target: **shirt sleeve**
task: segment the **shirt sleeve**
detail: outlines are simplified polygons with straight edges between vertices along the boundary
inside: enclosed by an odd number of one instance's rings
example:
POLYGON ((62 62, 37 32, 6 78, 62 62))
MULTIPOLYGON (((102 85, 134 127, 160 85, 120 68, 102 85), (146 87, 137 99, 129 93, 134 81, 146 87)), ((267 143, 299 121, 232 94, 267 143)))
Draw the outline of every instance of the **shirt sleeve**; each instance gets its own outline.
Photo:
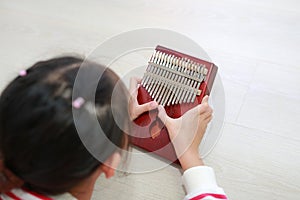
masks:
POLYGON ((212 168, 207 166, 196 166, 198 167, 193 167, 186 170, 183 174, 182 178, 184 187, 185 187, 187 194, 184 200, 226 200, 228 199, 225 194, 223 189, 217 186, 216 180, 214 172, 212 168))

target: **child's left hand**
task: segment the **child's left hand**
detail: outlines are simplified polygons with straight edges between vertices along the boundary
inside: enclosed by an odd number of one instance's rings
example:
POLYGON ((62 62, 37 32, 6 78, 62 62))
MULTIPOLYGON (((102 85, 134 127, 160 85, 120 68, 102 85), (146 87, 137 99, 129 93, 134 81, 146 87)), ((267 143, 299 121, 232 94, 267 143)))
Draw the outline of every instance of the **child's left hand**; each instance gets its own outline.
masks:
POLYGON ((130 117, 132 121, 136 119, 138 116, 147 111, 149 111, 157 108, 158 107, 158 103, 154 101, 149 102, 141 105, 138 103, 137 99, 139 84, 141 83, 141 79, 136 77, 132 77, 130 80, 130 86, 129 90, 130 94, 129 105, 129 111, 130 117))

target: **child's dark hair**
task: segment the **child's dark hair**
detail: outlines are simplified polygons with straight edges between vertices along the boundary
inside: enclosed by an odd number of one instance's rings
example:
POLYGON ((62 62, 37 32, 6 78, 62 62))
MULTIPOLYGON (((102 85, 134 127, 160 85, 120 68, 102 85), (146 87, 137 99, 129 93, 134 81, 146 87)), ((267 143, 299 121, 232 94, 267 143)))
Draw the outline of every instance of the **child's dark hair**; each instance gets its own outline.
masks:
MULTIPOLYGON (((45 61, 39 62, 27 69, 27 76, 19 76, 11 82, 3 92, 0 99, 0 158, 6 167, 24 181, 24 187, 30 190, 41 193, 54 195, 66 192, 93 173, 112 152, 116 151, 117 147, 126 149, 128 139, 123 129, 128 121, 127 96, 124 84, 118 91, 121 104, 116 104, 118 112, 122 113, 121 122, 116 123, 112 111, 111 98, 115 86, 119 81, 118 76, 110 70, 98 64, 74 57, 61 57, 45 61), (95 74, 96 71, 101 71, 102 75, 96 84, 96 92, 93 99, 88 95, 84 96, 85 104, 92 102, 96 108, 97 118, 102 129, 105 135, 115 146, 110 145, 99 147, 105 151, 101 162, 93 156, 86 148, 77 132, 73 116, 72 99, 72 91, 74 91, 74 85, 79 69, 87 74, 95 74)), ((83 106, 75 111, 86 115, 90 112, 83 106)), ((81 86, 86 94, 89 92, 89 86, 81 86)), ((85 128, 86 132, 80 134, 89 135, 92 128, 85 128)), ((85 85, 89 85, 88 75, 85 81, 85 85)), ((89 126, 88 122, 84 122, 85 126, 89 126)), ((96 138, 98 141, 102 138, 96 138)))

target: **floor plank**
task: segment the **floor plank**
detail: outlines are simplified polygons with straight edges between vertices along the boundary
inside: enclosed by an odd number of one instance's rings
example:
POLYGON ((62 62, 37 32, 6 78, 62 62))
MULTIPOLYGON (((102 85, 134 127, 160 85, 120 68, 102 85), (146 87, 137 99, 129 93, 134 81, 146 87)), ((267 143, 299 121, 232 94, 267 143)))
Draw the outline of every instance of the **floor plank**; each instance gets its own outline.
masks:
MULTIPOLYGON (((100 44, 113 35, 126 31, 139 28, 152 27, 169 29, 188 36, 199 44, 219 67, 219 74, 223 81, 226 98, 226 121, 221 138, 212 152, 204 161, 214 168, 219 182, 231 199, 297 199, 299 192, 300 178, 297 172, 300 167, 300 138, 298 133, 300 116, 299 104, 300 100, 300 58, 298 54, 300 50, 300 2, 296 0, 213 0, 209 1, 201 0, 173 1, 136 0, 130 1, 113 0, 104 2, 95 0, 87 1, 76 0, 71 3, 66 0, 41 1, 35 0, 19 1, 0 0, 0 45, 0 88, 2 89, 13 77, 17 76, 19 70, 27 67, 39 60, 63 54, 76 54, 87 56, 100 44)), ((131 174, 125 177, 115 177, 109 181, 101 177, 97 182, 93 199, 183 199, 184 191, 180 183, 180 171, 176 168, 169 166, 160 170, 143 174, 131 174)), ((127 70, 118 68, 120 75, 127 70)), ((137 59, 137 64, 145 58, 137 59)))

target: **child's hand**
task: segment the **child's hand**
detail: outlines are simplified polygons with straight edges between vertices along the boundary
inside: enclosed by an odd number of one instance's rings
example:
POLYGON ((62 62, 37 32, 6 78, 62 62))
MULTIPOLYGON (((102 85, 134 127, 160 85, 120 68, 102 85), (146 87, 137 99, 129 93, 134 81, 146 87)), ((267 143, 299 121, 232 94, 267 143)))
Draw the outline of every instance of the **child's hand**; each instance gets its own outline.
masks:
POLYGON ((158 107, 159 112, 158 117, 163 121, 167 128, 169 133, 170 138, 174 147, 178 158, 182 166, 183 170, 185 170, 191 167, 196 166, 203 165, 203 163, 199 156, 198 149, 208 124, 212 118, 212 108, 208 104, 208 96, 205 96, 203 99, 201 104, 190 110, 178 119, 173 119, 168 116, 162 106, 158 107))
POLYGON ((147 111, 149 111, 157 108, 158 107, 158 103, 154 101, 149 102, 141 105, 138 104, 137 98, 139 85, 141 81, 141 79, 134 77, 133 76, 130 80, 130 86, 129 90, 130 94, 129 105, 129 111, 130 117, 132 121, 136 119, 138 116, 147 111))

